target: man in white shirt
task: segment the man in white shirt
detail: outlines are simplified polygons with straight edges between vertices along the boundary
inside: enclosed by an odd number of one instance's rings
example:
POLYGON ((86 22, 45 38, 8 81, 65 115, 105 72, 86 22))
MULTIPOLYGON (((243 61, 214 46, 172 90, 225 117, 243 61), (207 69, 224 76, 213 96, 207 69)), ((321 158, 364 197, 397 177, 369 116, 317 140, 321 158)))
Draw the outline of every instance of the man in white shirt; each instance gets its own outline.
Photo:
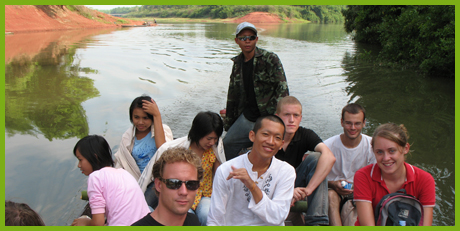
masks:
POLYGON ((351 206, 351 202, 346 201, 353 199, 353 190, 344 188, 341 184, 342 180, 353 184, 353 178, 356 171, 363 167, 376 162, 374 154, 371 145, 371 137, 361 133, 366 123, 365 112, 363 107, 355 103, 350 103, 342 109, 342 113, 341 124, 344 131, 342 134, 331 137, 324 142, 334 154, 336 161, 327 177, 328 181, 329 219, 330 225, 334 225, 338 226, 345 225, 353 225, 356 218, 356 213, 351 210, 357 211, 351 207, 350 212, 354 214, 351 219, 346 224, 342 224, 340 211, 345 202, 347 202, 347 207, 351 206))
POLYGON ((211 205, 207 220, 207 226, 247 226, 251 225, 256 226, 268 225, 275 226, 283 226, 290 209, 290 203, 293 196, 294 188, 294 183, 296 176, 294 168, 289 164, 274 157, 277 152, 282 148, 284 141, 285 126, 282 120, 276 115, 268 115, 257 119, 254 126, 253 130, 249 132, 249 138, 253 143, 252 150, 247 153, 232 159, 222 164, 217 170, 214 177, 213 188, 213 192, 211 198, 211 205))

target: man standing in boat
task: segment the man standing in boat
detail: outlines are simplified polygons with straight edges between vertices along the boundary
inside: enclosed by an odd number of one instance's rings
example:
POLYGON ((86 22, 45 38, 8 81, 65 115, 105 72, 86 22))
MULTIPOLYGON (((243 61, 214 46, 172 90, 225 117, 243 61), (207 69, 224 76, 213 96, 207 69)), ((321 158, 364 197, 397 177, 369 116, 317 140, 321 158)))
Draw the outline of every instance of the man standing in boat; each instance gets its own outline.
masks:
POLYGON ((372 137, 360 133, 366 124, 365 110, 360 104, 352 103, 347 105, 342 109, 341 122, 343 129, 343 133, 327 139, 324 143, 331 149, 337 160, 327 178, 329 190, 328 191, 330 225, 339 226, 344 225, 353 226, 357 217, 357 212, 352 203, 353 195, 353 190, 346 187, 342 186, 341 182, 353 183, 354 174, 360 169, 368 165, 376 162, 375 156, 372 149, 371 143, 372 137))
POLYGON ((285 129, 283 121, 277 115, 267 115, 256 120, 253 130, 249 132, 249 137, 253 144, 252 150, 220 165, 215 174, 213 185, 213 192, 211 198, 211 204, 207 220, 207 226, 260 226, 264 225, 279 226, 283 226, 285 220, 288 215, 294 189, 295 171, 289 164, 274 157, 277 152, 283 145, 283 140, 285 129))
MULTIPOLYGON (((302 119, 302 106, 299 100, 292 96, 286 96, 277 103, 276 114, 282 119, 286 126, 286 134, 284 138, 284 145, 277 153, 275 157, 279 159, 287 162, 296 169, 296 176, 294 194, 291 206, 297 201, 307 198, 308 203, 308 207, 305 214, 304 221, 299 223, 311 226, 316 225, 329 225, 327 196, 328 187, 326 178, 335 162, 334 154, 331 151, 322 141, 320 137, 312 130, 299 126, 302 119), (315 151, 315 153, 310 153, 305 157, 306 152, 315 151)), ((296 218, 290 216, 294 226, 296 218)))
POLYGON ((250 147, 252 144, 248 137, 249 132, 253 129, 254 123, 258 117, 275 113, 277 102, 283 97, 289 95, 288 87, 283 67, 280 60, 276 54, 257 47, 256 44, 258 40, 256 27, 247 21, 237 25, 235 41, 241 49, 241 54, 231 59, 234 63, 232 69, 229 85, 226 109, 226 115, 224 119, 224 127, 227 132, 223 140, 225 149, 226 159, 229 160, 237 156, 242 149, 250 147))

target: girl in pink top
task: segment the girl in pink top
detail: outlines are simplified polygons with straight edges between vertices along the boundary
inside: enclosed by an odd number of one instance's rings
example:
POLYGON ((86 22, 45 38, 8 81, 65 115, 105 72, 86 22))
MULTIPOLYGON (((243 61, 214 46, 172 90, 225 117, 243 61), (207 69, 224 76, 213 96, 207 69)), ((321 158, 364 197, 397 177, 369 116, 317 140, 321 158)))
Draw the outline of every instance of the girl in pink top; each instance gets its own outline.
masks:
POLYGON ((101 225, 118 226, 128 226, 140 219, 150 212, 142 192, 133 176, 124 169, 115 169, 111 154, 111 150, 107 142, 103 137, 96 135, 91 135, 84 138, 77 142, 73 152, 79 161, 78 166, 84 175, 89 176, 88 183, 88 192, 89 202, 92 213, 92 219, 88 217, 81 217, 74 220, 72 225, 77 226, 86 225, 103 226, 101 225), (107 223, 104 222, 107 218, 107 223))

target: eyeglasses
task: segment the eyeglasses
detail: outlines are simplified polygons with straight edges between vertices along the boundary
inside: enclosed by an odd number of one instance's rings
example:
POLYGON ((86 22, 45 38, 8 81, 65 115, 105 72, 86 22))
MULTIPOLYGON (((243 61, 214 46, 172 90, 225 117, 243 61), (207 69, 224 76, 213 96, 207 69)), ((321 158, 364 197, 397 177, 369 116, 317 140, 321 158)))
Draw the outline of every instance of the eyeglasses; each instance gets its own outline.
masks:
POLYGON ((242 41, 246 41, 248 38, 251 42, 252 41, 254 40, 258 37, 254 35, 252 36, 247 36, 237 37, 238 39, 242 41))
POLYGON ((180 188, 182 185, 182 183, 185 183, 186 188, 189 190, 193 191, 198 189, 200 185, 200 181, 196 180, 187 181, 183 181, 176 179, 159 179, 165 184, 167 188, 175 190, 180 188))

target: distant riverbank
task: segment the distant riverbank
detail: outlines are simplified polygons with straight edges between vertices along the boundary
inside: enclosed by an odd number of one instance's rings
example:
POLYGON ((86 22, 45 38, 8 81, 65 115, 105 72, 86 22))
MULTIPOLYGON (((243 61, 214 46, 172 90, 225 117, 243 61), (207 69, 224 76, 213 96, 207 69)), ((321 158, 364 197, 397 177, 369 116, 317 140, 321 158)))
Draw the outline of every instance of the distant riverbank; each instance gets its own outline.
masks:
POLYGON ((141 25, 144 22, 136 19, 125 19, 113 16, 81 6, 65 5, 5 5, 5 33, 32 32, 77 29, 102 28, 115 28, 119 27, 123 24, 141 25))
POLYGON ((151 21, 155 19, 157 23, 165 23, 178 22, 185 23, 183 22, 198 23, 240 23, 246 21, 253 23, 309 23, 310 21, 301 19, 281 18, 277 15, 265 12, 252 12, 242 17, 236 18, 228 18, 222 19, 214 18, 216 19, 206 18, 130 18, 133 20, 151 21))

